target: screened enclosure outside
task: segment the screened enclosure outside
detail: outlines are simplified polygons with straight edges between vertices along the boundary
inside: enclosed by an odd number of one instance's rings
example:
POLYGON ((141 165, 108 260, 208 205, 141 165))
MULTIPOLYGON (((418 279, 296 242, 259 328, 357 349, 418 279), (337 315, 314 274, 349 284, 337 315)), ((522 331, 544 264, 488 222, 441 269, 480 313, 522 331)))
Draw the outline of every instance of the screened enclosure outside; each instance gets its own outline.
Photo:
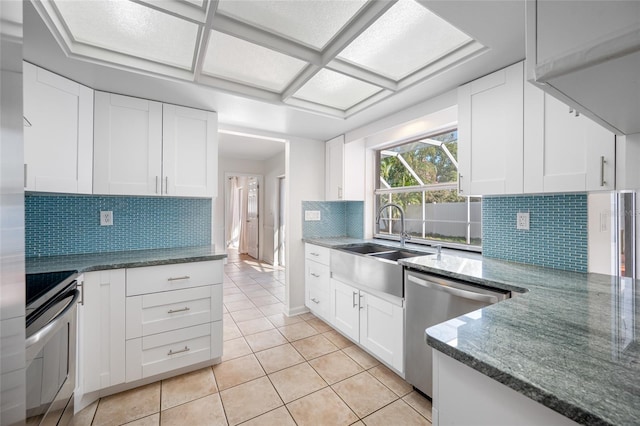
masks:
MULTIPOLYGON (((413 242, 432 242, 448 245, 461 245, 478 248, 481 246, 481 198, 464 197, 458 196, 457 189, 458 175, 457 166, 457 130, 452 130, 447 132, 379 151, 377 153, 378 179, 376 191, 376 211, 385 204, 392 203, 400 205, 405 211, 405 230, 412 238, 413 242)), ((388 208, 382 211, 375 230, 377 236, 400 236, 401 230, 400 215, 398 209, 388 208)))

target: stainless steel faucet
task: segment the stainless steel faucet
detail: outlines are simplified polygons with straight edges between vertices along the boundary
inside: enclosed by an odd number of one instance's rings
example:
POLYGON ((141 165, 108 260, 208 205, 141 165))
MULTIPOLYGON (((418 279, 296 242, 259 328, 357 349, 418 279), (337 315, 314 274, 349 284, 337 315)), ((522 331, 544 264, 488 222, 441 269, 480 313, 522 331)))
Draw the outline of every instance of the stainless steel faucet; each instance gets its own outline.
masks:
POLYGON ((394 207, 398 209, 400 213, 401 226, 401 230, 400 239, 401 247, 405 247, 406 240, 410 240, 411 236, 405 231, 405 214, 403 208, 399 204, 393 203, 387 203, 380 207, 377 213, 376 218, 376 224, 379 224, 381 218, 381 214, 384 209, 390 207, 394 207))

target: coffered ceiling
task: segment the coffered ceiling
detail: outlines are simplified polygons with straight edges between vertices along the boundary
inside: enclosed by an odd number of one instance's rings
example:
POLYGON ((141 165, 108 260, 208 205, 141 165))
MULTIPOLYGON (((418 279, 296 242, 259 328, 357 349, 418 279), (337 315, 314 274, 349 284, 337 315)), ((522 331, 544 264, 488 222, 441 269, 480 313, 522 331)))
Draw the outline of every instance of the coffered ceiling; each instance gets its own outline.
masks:
POLYGON ((247 97, 340 118, 346 118, 486 51, 486 47, 415 0, 274 0, 35 0, 33 4, 68 57, 145 72, 191 82, 247 97))

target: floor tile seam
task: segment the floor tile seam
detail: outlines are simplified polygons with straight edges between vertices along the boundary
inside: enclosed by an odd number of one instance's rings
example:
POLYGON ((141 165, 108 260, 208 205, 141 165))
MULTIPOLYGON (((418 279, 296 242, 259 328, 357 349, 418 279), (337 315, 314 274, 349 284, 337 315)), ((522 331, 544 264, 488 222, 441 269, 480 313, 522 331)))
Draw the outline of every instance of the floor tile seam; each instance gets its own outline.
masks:
MULTIPOLYGON (((324 378, 318 369, 315 368, 310 362, 311 361, 307 361, 310 365, 316 372, 319 375, 330 385, 328 386, 332 386, 343 381, 355 376, 356 375, 366 370, 363 369, 352 374, 345 378, 340 380, 333 383, 328 383, 327 379, 324 378)), ((336 351, 329 353, 316 358, 313 360, 321 358, 323 356, 329 355, 333 353, 338 352, 336 351)), ((359 368, 363 368, 361 366, 354 361, 354 362, 359 368)))
MULTIPOLYGON (((316 356, 312 358, 307 359, 303 354, 303 357, 308 362, 317 359, 325 355, 327 355, 333 353, 334 353, 340 350, 341 349, 337 349, 329 352, 324 353, 320 355, 316 356)), ((313 337, 315 336, 311 336, 309 337, 313 337)))
POLYGON ((166 408, 167 409, 161 409, 158 413, 154 413, 150 415, 143 417, 144 418, 148 417, 152 415, 164 412, 182 406, 186 405, 191 403, 220 393, 220 392, 221 391, 217 390, 215 392, 209 393, 205 395, 203 395, 191 400, 183 402, 174 406, 166 408))
POLYGON ((362 418, 361 419, 364 423, 364 419, 385 408, 399 401, 401 401, 406 405, 420 417, 424 419, 430 424, 432 424, 432 422, 416 410, 408 403, 404 401, 402 397, 390 402, 362 418))
MULTIPOLYGON (((268 375, 259 360, 255 355, 254 353, 250 353, 252 354, 247 354, 233 359, 233 360, 237 360, 240 358, 249 356, 249 355, 253 356, 261 370, 263 374, 257 377, 250 379, 246 381, 224 389, 219 389, 221 388, 217 385, 218 389, 218 393, 234 388, 243 384, 248 383, 254 380, 264 377, 268 375)), ((215 377, 215 373, 214 371, 214 375, 215 377)))
MULTIPOLYGON (((267 413, 271 411, 273 411, 283 406, 286 406, 286 404, 280 395, 275 386, 268 376, 269 375, 267 375, 259 377, 244 383, 245 384, 249 383, 256 380, 266 377, 272 387, 276 393, 276 394, 280 400, 281 404, 276 407, 272 409, 245 420, 243 422, 236 424, 239 425, 249 421, 267 413)), ((231 425, 230 421, 228 424, 231 425)), ((224 402, 223 405, 224 407, 224 402)))
MULTIPOLYGON (((345 405, 354 415, 358 420, 352 423, 357 423, 361 418, 355 411, 342 397, 335 389, 333 389, 332 385, 327 386, 345 405)), ((324 388, 317 391, 315 392, 317 392, 326 388, 324 388)))
MULTIPOLYGON (((304 395, 291 401, 285 403, 285 405, 290 403, 294 401, 305 397, 323 389, 324 389, 331 386, 318 374, 318 375, 325 384, 325 386, 310 393, 304 395)), ((272 385, 280 397, 283 402, 284 402, 284 398, 279 393, 277 388, 271 379, 272 378, 268 375, 267 375, 272 385)), ((290 366, 280 370, 278 371, 283 371, 289 368, 295 367, 300 365, 304 363, 309 364, 309 363, 305 361, 305 362, 290 366)), ((314 368, 309 365, 312 369, 313 371, 313 369, 314 368)), ((274 372, 273 374, 277 373, 278 372, 274 372)))
MULTIPOLYGON (((389 368, 381 362, 377 365, 365 370, 369 373, 369 374, 386 388, 394 394, 400 398, 402 398, 410 393, 410 392, 404 395, 400 396, 394 391, 375 375, 369 371, 381 366, 385 366, 383 367, 389 368)), ((396 373, 392 371, 394 370, 388 369, 391 371, 395 374, 396 373)))
POLYGON ((410 394, 410 393, 401 398, 400 396, 400 399, 421 417, 431 424, 432 424, 432 422, 416 409, 408 402, 403 399, 410 394))
POLYGON ((355 411, 355 409, 350 406, 342 397, 337 390, 336 390, 332 388, 335 384, 330 386, 332 389, 354 413, 355 413, 359 420, 362 420, 367 417, 376 412, 400 399, 396 394, 392 392, 395 398, 395 399, 391 401, 383 406, 363 416, 358 415, 355 411))
POLYGON ((101 397, 100 399, 99 397, 96 406, 96 408, 93 414, 90 424, 90 426, 93 426, 101 403, 103 398, 101 397))

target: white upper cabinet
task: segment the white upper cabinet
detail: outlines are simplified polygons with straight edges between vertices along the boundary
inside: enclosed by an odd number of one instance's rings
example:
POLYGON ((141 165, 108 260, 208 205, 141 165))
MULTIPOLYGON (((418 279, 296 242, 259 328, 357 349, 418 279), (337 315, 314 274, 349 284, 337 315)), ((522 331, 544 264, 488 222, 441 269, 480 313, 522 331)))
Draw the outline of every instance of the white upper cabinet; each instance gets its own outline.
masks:
POLYGON ((92 193, 93 125, 93 90, 67 79, 25 62, 23 67, 24 77, 24 117, 31 125, 26 125, 24 129, 25 181, 25 190, 36 191, 72 193, 92 193))
POLYGON ((459 87, 458 92, 458 112, 459 116, 458 133, 459 189, 461 195, 517 194, 523 192, 523 91, 524 77, 523 63, 518 63, 459 87))
POLYGON ((218 154, 217 131, 217 115, 212 112, 182 107, 174 105, 163 104, 163 156, 164 194, 169 195, 204 197, 215 196, 215 191, 217 187, 217 158, 218 154))
POLYGON ((208 197, 215 196, 217 160, 217 117, 215 113, 96 91, 95 113, 94 192, 100 194, 189 196, 208 197))
POLYGON ((141 195, 161 195, 162 188, 162 103, 103 92, 96 92, 95 96, 94 167, 94 194, 141 195))
POLYGON ((533 0, 526 2, 527 35, 526 40, 527 78, 545 91, 583 113, 611 131, 620 134, 631 134, 640 132, 640 121, 637 114, 640 109, 640 84, 637 76, 640 65, 640 1, 601 0, 547 1, 533 0))
POLYGON ((345 144, 344 134, 339 136, 326 142, 325 169, 325 201, 352 200, 364 200, 365 152, 363 139, 345 144))
POLYGON ((525 140, 524 189, 527 193, 546 192, 560 192, 614 190, 615 182, 615 135, 583 115, 577 115, 567 105, 531 85, 527 85, 525 94, 526 102, 525 140))

